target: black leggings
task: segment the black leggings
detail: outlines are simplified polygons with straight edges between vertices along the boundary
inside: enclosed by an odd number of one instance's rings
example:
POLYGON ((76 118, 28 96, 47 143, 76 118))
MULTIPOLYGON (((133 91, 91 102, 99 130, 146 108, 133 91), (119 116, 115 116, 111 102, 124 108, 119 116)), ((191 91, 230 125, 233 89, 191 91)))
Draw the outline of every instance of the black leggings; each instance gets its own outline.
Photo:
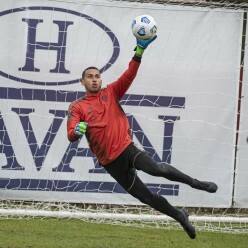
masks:
POLYGON ((111 176, 127 191, 134 197, 138 199, 143 203, 148 205, 161 212, 179 221, 180 219, 180 212, 169 203, 165 198, 158 194, 151 192, 143 182, 141 181, 136 172, 136 169, 144 172, 151 175, 163 177, 172 181, 176 181, 190 185, 192 184, 192 178, 176 169, 170 165, 165 163, 157 163, 144 151, 139 150, 137 147, 132 144, 130 144, 117 159, 112 162, 104 167, 111 176))

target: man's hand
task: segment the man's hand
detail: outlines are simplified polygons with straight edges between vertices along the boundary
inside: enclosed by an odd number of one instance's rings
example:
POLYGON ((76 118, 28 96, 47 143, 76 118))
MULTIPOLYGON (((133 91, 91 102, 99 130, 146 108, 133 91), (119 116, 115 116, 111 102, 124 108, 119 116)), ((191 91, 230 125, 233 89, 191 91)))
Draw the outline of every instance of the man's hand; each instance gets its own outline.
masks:
POLYGON ((81 122, 77 123, 77 124, 74 130, 74 133, 79 136, 83 136, 86 132, 88 124, 89 123, 84 122, 81 122))
POLYGON ((153 36, 152 38, 145 40, 143 40, 136 38, 137 43, 136 52, 137 55, 142 56, 144 52, 144 51, 148 46, 150 43, 154 41, 157 37, 157 35, 153 36))

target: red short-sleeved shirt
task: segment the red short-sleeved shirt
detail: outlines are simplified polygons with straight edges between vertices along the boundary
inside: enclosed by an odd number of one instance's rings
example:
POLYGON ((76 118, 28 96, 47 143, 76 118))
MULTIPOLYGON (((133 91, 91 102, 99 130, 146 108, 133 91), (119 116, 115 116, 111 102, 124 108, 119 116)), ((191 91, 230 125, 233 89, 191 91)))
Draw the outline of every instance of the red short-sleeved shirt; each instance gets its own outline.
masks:
POLYGON ((88 123, 86 135, 90 147, 93 153, 95 154, 101 165, 105 165, 116 159, 132 141, 130 134, 130 127, 126 115, 118 102, 128 89, 136 76, 140 63, 132 59, 129 64, 128 68, 117 81, 112 83, 98 93, 91 95, 86 95, 70 104, 68 112, 67 131, 69 140, 73 142, 81 138, 74 133, 74 128, 79 121, 83 121, 88 123))

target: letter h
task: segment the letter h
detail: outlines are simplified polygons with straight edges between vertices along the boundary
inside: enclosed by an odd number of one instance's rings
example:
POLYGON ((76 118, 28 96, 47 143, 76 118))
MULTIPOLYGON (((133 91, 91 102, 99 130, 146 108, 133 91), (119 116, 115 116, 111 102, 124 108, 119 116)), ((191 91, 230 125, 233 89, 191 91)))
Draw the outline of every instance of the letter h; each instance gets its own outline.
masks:
POLYGON ((19 71, 28 71, 37 72, 41 71, 39 69, 34 67, 35 50, 37 49, 44 50, 53 50, 57 51, 57 57, 56 66, 54 69, 50 70, 50 72, 55 73, 70 73, 70 71, 65 69, 65 60, 66 46, 66 42, 67 32, 68 26, 73 24, 73 22, 64 21, 60 21, 54 20, 53 23, 58 25, 59 30, 58 37, 58 41, 57 43, 47 42, 37 42, 36 39, 36 32, 37 26, 38 24, 43 22, 43 20, 39 19, 31 19, 23 18, 22 21, 26 22, 28 25, 27 43, 26 60, 25 64, 23 67, 19 68, 19 71))

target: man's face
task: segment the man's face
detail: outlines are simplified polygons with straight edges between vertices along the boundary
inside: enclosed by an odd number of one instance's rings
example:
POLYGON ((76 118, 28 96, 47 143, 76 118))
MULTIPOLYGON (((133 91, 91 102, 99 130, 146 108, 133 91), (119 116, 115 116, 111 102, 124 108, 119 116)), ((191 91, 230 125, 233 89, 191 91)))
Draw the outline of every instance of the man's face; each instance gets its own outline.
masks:
POLYGON ((85 85, 86 93, 89 95, 93 94, 98 93, 101 89, 102 82, 100 72, 96 69, 89 69, 85 71, 85 75, 81 82, 84 87, 85 85))

